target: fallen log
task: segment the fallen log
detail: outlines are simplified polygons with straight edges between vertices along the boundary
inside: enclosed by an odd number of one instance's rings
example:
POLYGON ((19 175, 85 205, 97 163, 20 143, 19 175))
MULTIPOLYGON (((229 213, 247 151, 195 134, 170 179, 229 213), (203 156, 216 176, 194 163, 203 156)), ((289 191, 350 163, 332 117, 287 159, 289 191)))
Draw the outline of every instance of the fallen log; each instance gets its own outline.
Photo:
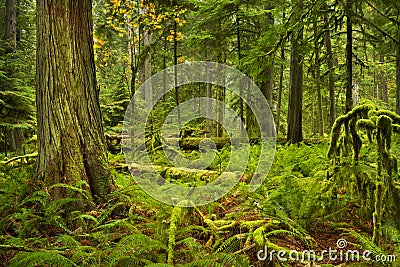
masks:
POLYGON ((139 176, 146 173, 151 173, 157 171, 164 179, 169 180, 179 180, 183 182, 198 181, 204 181, 209 182, 215 180, 220 174, 219 172, 210 170, 204 170, 194 169, 179 167, 173 167, 154 165, 124 164, 124 167, 128 170, 135 176, 139 176))

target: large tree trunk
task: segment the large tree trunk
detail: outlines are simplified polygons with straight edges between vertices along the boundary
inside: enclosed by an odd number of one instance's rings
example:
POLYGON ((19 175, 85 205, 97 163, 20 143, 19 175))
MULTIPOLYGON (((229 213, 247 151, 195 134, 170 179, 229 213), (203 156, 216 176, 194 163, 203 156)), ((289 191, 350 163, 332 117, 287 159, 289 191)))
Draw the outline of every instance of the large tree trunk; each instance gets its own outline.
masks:
POLYGON ((297 36, 293 36, 293 39, 291 47, 290 75, 290 89, 289 93, 288 114, 288 129, 287 140, 292 143, 298 143, 303 140, 302 127, 302 109, 303 87, 303 76, 302 57, 303 59, 301 48, 302 50, 301 44, 303 40, 303 30, 301 29, 297 36))
POLYGON ((325 43, 327 51, 327 55, 328 77, 328 82, 329 100, 330 104, 329 113, 330 111, 329 120, 330 126, 332 127, 336 119, 336 114, 335 93, 335 88, 333 58, 331 39, 330 32, 330 24, 328 15, 325 15, 325 43))
POLYGON ((346 113, 353 109, 353 83, 352 79, 353 73, 353 61, 352 56, 353 42, 352 29, 353 31, 352 22, 352 0, 346 0, 345 6, 346 22, 346 37, 347 35, 346 44, 346 105, 345 109, 346 113))
MULTIPOLYGON (((36 92, 38 133, 38 156, 37 169, 39 177, 43 179, 46 186, 62 183, 74 185, 78 182, 85 181, 95 201, 100 202, 110 190, 111 178, 109 171, 99 102, 99 93, 97 86, 94 59, 92 28, 92 2, 88 0, 77 1, 73 0, 44 0, 37 2, 37 82, 36 92)), ((59 188, 50 192, 53 198, 61 198, 66 196, 68 192, 59 188)))

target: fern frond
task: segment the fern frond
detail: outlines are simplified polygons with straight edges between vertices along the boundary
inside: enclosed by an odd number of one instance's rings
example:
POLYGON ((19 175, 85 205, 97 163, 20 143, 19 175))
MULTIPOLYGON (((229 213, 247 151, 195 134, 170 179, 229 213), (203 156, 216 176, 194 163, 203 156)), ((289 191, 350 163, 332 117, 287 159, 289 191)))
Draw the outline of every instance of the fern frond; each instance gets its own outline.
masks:
POLYGON ((55 188, 59 188, 59 187, 67 189, 71 189, 70 190, 80 194, 86 199, 89 200, 91 199, 91 194, 88 190, 84 189, 83 188, 83 187, 88 188, 90 188, 88 184, 84 181, 78 181, 75 186, 67 184, 61 183, 59 183, 55 184, 48 187, 49 190, 55 188))
POLYGON ((248 234, 237 234, 227 239, 220 245, 216 251, 218 252, 233 253, 241 248, 241 241, 246 238, 246 235, 248 234))
POLYGON ((348 232, 348 234, 356 239, 360 244, 352 244, 355 246, 360 248, 361 249, 370 251, 373 256, 373 257, 370 258, 375 258, 376 255, 383 255, 384 253, 384 251, 379 247, 367 236, 363 234, 357 232, 353 230, 352 230, 348 232))
POLYGON ((79 265, 77 265, 69 259, 57 252, 19 252, 9 263, 9 267, 19 267, 23 266, 26 267, 41 266, 48 265, 52 266, 69 267, 75 267, 79 265))

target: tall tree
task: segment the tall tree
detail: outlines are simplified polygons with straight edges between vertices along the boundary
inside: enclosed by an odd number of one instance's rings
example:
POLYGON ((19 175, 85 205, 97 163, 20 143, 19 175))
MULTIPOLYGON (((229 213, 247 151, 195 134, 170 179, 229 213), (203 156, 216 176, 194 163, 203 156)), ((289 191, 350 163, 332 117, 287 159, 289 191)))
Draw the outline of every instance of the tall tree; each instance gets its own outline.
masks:
POLYGON ((6 0, 6 15, 5 34, 5 38, 8 43, 8 46, 6 50, 6 53, 11 53, 15 51, 16 47, 17 34, 16 29, 16 17, 17 5, 16 0, 6 0))
MULTIPOLYGON (((14 57, 12 54, 16 52, 17 46, 17 0, 6 0, 6 14, 5 33, 6 47, 5 51, 6 57, 10 54, 12 59, 14 57)), ((8 145, 8 149, 12 151, 17 151, 21 149, 24 142, 24 137, 22 129, 20 127, 16 127, 16 123, 12 126, 6 127, 5 136, 6 134, 6 142, 8 145)), ((18 71, 12 66, 6 66, 6 73, 9 78, 17 76, 14 74, 18 71)), ((15 91, 16 83, 11 86, 11 90, 15 91)), ((6 65, 8 61, 15 61, 15 58, 10 60, 6 60, 6 65)), ((17 92, 12 92, 16 95, 17 95, 17 92)), ((6 146, 5 153, 7 150, 6 146)))
POLYGON ((353 17, 352 4, 352 0, 345 0, 345 5, 346 27, 346 104, 345 109, 346 113, 350 111, 353 107, 353 82, 352 78, 353 74, 353 25, 352 21, 353 17))
POLYGON ((318 128, 320 136, 323 136, 324 131, 323 110, 322 104, 321 83, 320 79, 321 77, 321 69, 320 56, 319 37, 320 35, 318 22, 314 22, 314 42, 315 64, 315 74, 314 72, 315 78, 317 95, 318 107, 318 128))
POLYGON ((327 56, 328 76, 328 81, 329 101, 330 105, 329 112, 329 123, 331 127, 332 127, 336 119, 335 89, 334 72, 333 58, 332 47, 330 29, 330 20, 328 15, 324 15, 325 25, 325 44, 327 52, 327 56))
MULTIPOLYGON (((303 140, 302 127, 302 113, 303 91, 303 57, 302 53, 303 31, 303 26, 301 25, 299 30, 292 35, 291 53, 290 66, 290 87, 289 91, 288 114, 288 127, 287 140, 292 143, 298 143, 303 140)), ((297 8, 301 9, 302 3, 297 8)))
POLYGON ((400 19, 399 21, 400 13, 400 8, 398 5, 397 8, 397 22, 398 20, 397 29, 397 37, 398 35, 396 46, 396 113, 399 114, 400 114, 400 19))
MULTIPOLYGON (((110 190, 110 176, 103 132, 99 101, 99 92, 97 85, 94 61, 92 26, 92 0, 47 0, 37 2, 37 86, 36 91, 38 135, 38 156, 37 169, 39 177, 43 178, 46 186, 61 183, 74 185, 78 182, 85 181, 95 201, 101 201, 110 190)), ((66 197, 67 191, 60 189, 51 190, 52 198, 66 197)))

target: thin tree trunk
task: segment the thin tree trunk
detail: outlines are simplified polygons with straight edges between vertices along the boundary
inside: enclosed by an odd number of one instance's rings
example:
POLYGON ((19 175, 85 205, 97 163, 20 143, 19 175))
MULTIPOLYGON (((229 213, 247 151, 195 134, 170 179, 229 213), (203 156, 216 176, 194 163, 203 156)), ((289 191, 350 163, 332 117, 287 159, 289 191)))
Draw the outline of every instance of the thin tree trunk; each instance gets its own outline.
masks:
MULTIPOLYGON (((239 10, 239 4, 237 7, 237 14, 235 23, 236 23, 237 46, 238 56, 238 66, 239 66, 241 62, 240 62, 242 57, 241 52, 241 43, 240 24, 240 20, 238 16, 239 10)), ((239 111, 239 115, 242 122, 244 122, 244 104, 242 98, 240 98, 239 101, 240 110, 239 111)), ((242 95, 243 93, 243 89, 244 85, 241 85, 240 88, 240 94, 242 95)))
MULTIPOLYGON (((284 68, 284 64, 282 64, 280 68, 279 81, 278 95, 277 106, 277 117, 276 128, 277 134, 276 132, 277 136, 280 130, 280 122, 281 112, 282 100, 283 82, 284 68)), ((283 44, 282 43, 281 50, 281 59, 283 63, 285 60, 285 49, 283 44)), ((283 13, 283 18, 285 18, 285 13, 283 13)))
POLYGON ((335 89, 334 70, 334 66, 332 48, 331 40, 330 27, 329 16, 325 14, 325 43, 327 51, 327 55, 328 77, 328 81, 329 101, 330 105, 329 106, 329 121, 330 127, 332 127, 336 119, 336 108, 335 89))
MULTIPOLYGON (((74 185, 84 180, 89 187, 82 186, 90 191, 97 202, 101 202, 110 190, 111 180, 109 169, 102 124, 94 60, 92 21, 92 2, 88 0, 59 0, 55 1, 37 1, 37 14, 36 18, 37 32, 37 85, 36 90, 38 137, 38 154, 37 167, 38 177, 44 180, 45 187, 59 183, 74 185)), ((58 187, 50 192, 53 198, 61 198, 72 193, 58 187)))
POLYGON ((320 77, 321 79, 320 68, 320 61, 319 50, 318 35, 319 37, 318 25, 319 24, 315 23, 314 28, 315 41, 314 45, 315 53, 315 69, 316 89, 317 93, 318 111, 318 128, 320 136, 323 136, 324 131, 323 110, 322 103, 321 86, 320 77))
MULTIPOLYGON (((180 116, 181 116, 180 112, 180 108, 179 106, 180 102, 179 97, 179 89, 177 85, 177 67, 176 67, 178 63, 177 46, 177 27, 176 16, 174 13, 174 17, 173 30, 174 28, 173 42, 174 48, 173 46, 174 54, 174 75, 175 95, 175 99, 177 111, 178 121, 179 126, 181 122, 180 116)), ((175 8, 175 3, 173 3, 173 4, 175 8)))
POLYGON ((345 109, 346 113, 350 111, 353 107, 353 83, 352 79, 353 73, 353 59, 352 55, 353 43, 352 29, 353 31, 352 20, 352 0, 346 0, 345 6, 346 24, 346 105, 345 109))
POLYGON ((312 92, 312 98, 311 109, 312 117, 311 115, 312 129, 312 133, 314 137, 316 135, 315 118, 315 102, 314 98, 315 100, 314 92, 312 92))
MULTIPOLYGON (((216 108, 217 118, 218 122, 221 122, 216 124, 216 136, 219 137, 223 137, 224 129, 223 125, 224 117, 224 106, 218 104, 216 108)), ((216 99, 222 103, 225 103, 225 88, 220 86, 216 86, 216 99)), ((222 63, 223 61, 221 57, 222 56, 218 56, 217 61, 218 63, 222 63)))
MULTIPOLYGON (((388 90, 387 85, 386 74, 385 70, 382 70, 381 75, 381 85, 382 95, 382 99, 386 104, 387 108, 389 103, 388 96, 388 90)), ((385 60, 383 55, 382 57, 381 55, 380 61, 382 64, 383 65, 385 60)))
MULTIPOLYGON (((149 47, 151 43, 151 34, 149 30, 145 30, 143 38, 143 42, 145 50, 146 51, 148 51, 146 57, 145 55, 144 68, 144 82, 150 79, 152 71, 152 63, 151 65, 152 56, 150 52, 149 51, 149 47)), ((145 86, 145 98, 146 104, 150 107, 152 104, 152 100, 153 96, 151 83, 146 83, 145 86)))
POLYGON ((206 134, 207 137, 211 137, 212 135, 212 127, 213 121, 210 119, 212 115, 212 92, 211 75, 210 71, 208 67, 208 62, 206 65, 206 76, 207 80, 206 87, 207 107, 206 113, 208 117, 206 120, 206 123, 208 134, 206 134))
MULTIPOLYGON (((396 47, 397 47, 396 52, 396 113, 400 115, 400 26, 398 23, 397 28, 397 35, 398 37, 396 47)), ((399 21, 400 12, 400 8, 397 8, 397 21, 399 21)))
POLYGON ((397 44, 396 59, 396 113, 400 115, 400 26, 398 26, 398 36, 399 36, 397 44))

